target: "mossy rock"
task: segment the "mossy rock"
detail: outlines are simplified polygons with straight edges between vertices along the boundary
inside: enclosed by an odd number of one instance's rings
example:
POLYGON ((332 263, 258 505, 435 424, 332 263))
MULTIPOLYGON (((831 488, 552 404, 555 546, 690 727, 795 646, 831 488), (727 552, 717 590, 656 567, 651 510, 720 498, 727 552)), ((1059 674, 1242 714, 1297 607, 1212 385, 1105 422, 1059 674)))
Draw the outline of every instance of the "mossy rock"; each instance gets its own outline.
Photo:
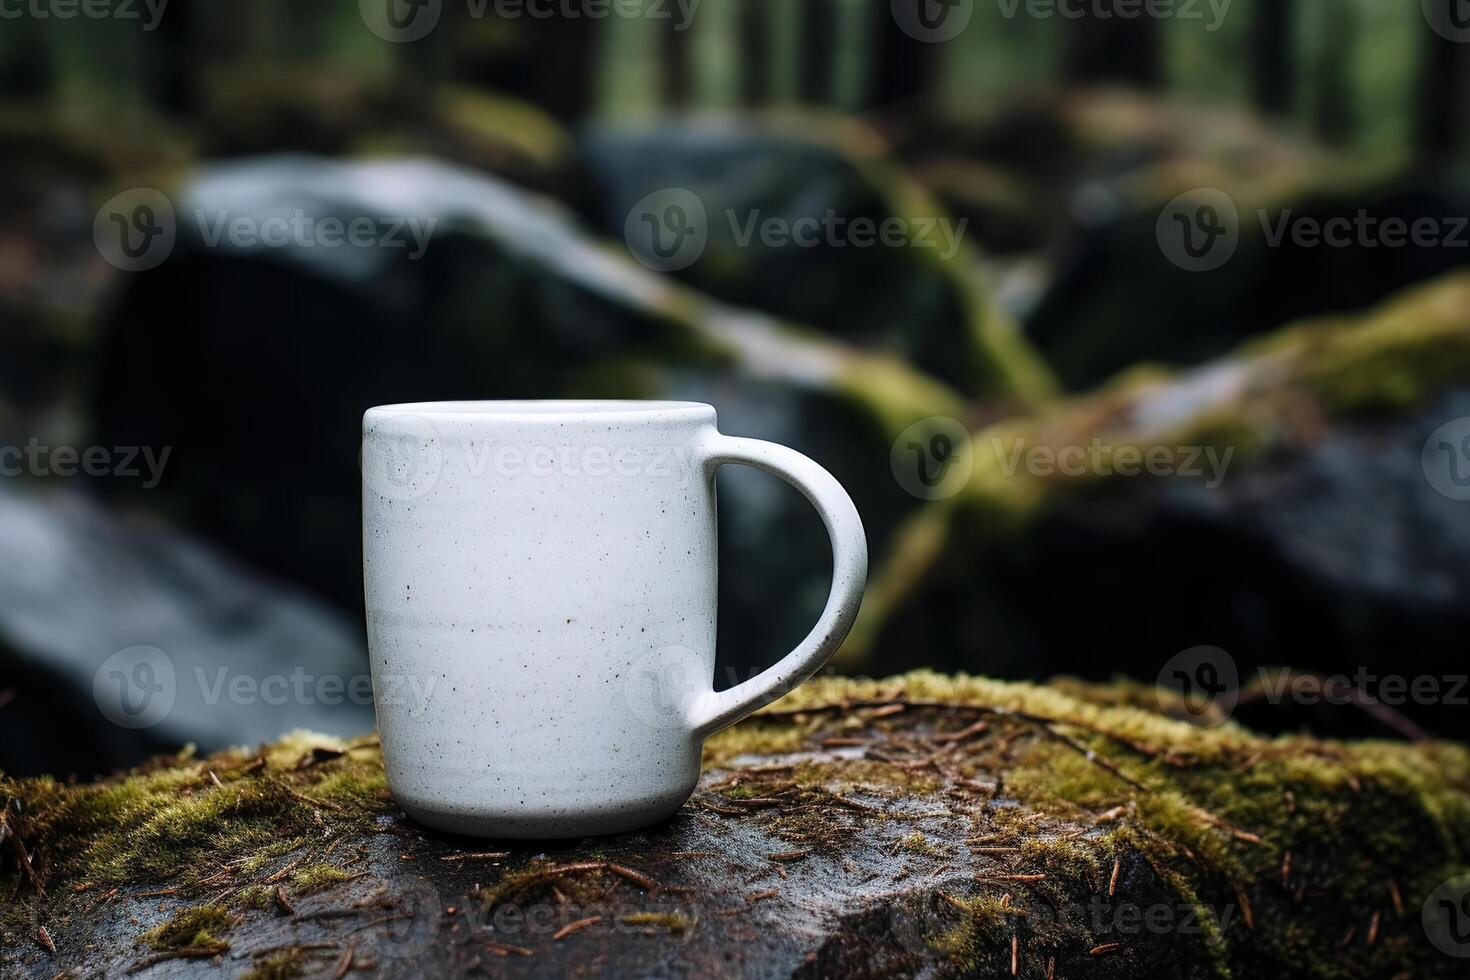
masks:
POLYGON ((21 802, 6 809, 0 963, 7 975, 292 976, 427 974, 800 977, 927 976, 1443 978, 1462 976, 1461 948, 1434 929, 1437 889, 1470 868, 1470 753, 1462 746, 1263 737, 1230 723, 1203 727, 1181 701, 1143 697, 1135 687, 1015 684, 921 672, 880 682, 820 679, 708 742, 700 788, 674 818, 640 833, 537 844, 466 840, 427 832, 407 819, 388 796, 375 737, 338 741, 299 732, 259 751, 171 757, 97 784, 65 785, 46 779, 0 781, 0 792, 21 802))
POLYGON ((1470 214, 1470 189, 1461 176, 1410 169, 1400 153, 1340 152, 1274 126, 1245 107, 1213 105, 1116 90, 1004 99, 977 109, 969 122, 922 129, 899 143, 900 158, 953 209, 974 216, 975 235, 1002 248, 1029 245, 1038 258, 1006 290, 1024 295, 1026 335, 1067 389, 1084 392, 1146 358, 1183 366, 1199 364, 1302 317, 1363 311, 1403 289, 1466 265, 1464 215, 1470 214), (1183 269, 1179 238, 1160 237, 1160 218, 1174 198, 1204 189, 1223 191, 1233 202, 1238 243, 1217 269, 1183 269), (1380 232, 1388 219, 1428 223, 1445 245, 1392 244, 1380 232), (1301 228, 1352 228, 1347 245, 1298 244, 1290 233, 1275 242, 1276 230, 1288 221, 1301 228), (1044 267, 1050 281, 1039 292, 1031 284, 1034 266, 1044 267), (1373 222, 1364 236, 1358 233, 1359 214, 1373 222))
MULTIPOLYGON (((831 470, 851 491, 871 532, 882 537, 919 503, 893 482, 888 464, 891 443, 913 421, 965 410, 956 391, 886 352, 865 350, 762 313, 730 307, 635 262, 624 246, 594 238, 557 204, 501 180, 428 160, 337 161, 284 156, 210 168, 176 192, 178 211, 257 218, 299 210, 315 219, 409 214, 439 219, 420 257, 407 248, 208 247, 187 220, 172 255, 158 268, 131 276, 109 318, 95 410, 97 444, 174 447, 168 474, 146 503, 281 577, 297 581, 358 614, 363 599, 359 569, 341 558, 360 549, 358 438, 363 410, 375 404, 454 398, 669 398, 708 401, 721 411, 725 431, 795 445, 831 470), (275 426, 298 436, 275 447, 271 468, 239 449, 275 426)), ((733 467, 721 479, 723 552, 741 576, 722 576, 721 649, 736 657, 772 656, 797 644, 821 610, 830 569, 829 546, 819 520, 799 493, 774 493, 771 478, 733 467), (773 616, 772 594, 796 596, 773 616)), ((725 665, 744 675, 758 663, 738 659, 725 665)))
MULTIPOLYGON (((1407 292, 1367 314, 1307 320, 1191 371, 1141 366, 1092 395, 978 430, 969 443, 971 470, 961 489, 911 517, 876 574, 842 662, 850 670, 895 669, 940 650, 948 667, 1016 677, 1078 672, 1098 680, 1120 672, 1151 682, 1173 655, 1199 644, 1224 647, 1246 677, 1257 668, 1284 666, 1332 674, 1363 666, 1376 675, 1437 676, 1448 695, 1464 669, 1461 638, 1470 626, 1470 541, 1462 502, 1435 488, 1424 448, 1438 427, 1470 413, 1470 275, 1456 274, 1407 292), (1156 450, 1161 465, 1141 465, 1156 450)), ((1422 706, 1431 731, 1464 732, 1464 701, 1422 706)), ((1367 718, 1348 710, 1335 718, 1367 718)))
POLYGON ((932 194, 894 159, 881 134, 860 121, 834 114, 778 112, 752 118, 712 117, 638 127, 589 127, 579 138, 580 208, 608 237, 623 238, 631 215, 649 196, 674 188, 693 193, 705 211, 707 241, 697 259, 672 274, 714 298, 812 327, 864 349, 891 353, 966 395, 1009 404, 1037 405, 1052 394, 1053 379, 1008 314, 996 302, 979 271, 979 254, 966 224, 958 223, 932 194), (907 244, 882 246, 847 235, 857 222, 898 222, 907 244), (810 237, 805 242, 781 236, 782 227, 810 237))

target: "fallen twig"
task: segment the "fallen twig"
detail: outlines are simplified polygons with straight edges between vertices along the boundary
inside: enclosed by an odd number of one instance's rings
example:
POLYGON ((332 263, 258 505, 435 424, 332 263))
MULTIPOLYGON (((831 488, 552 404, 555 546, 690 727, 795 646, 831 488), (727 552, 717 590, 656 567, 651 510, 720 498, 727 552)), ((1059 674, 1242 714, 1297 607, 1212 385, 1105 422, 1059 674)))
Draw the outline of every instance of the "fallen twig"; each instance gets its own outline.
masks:
POLYGON ((568 924, 555 932, 551 937, 553 941, 557 941, 598 923, 603 920, 601 915, 594 915, 568 924))

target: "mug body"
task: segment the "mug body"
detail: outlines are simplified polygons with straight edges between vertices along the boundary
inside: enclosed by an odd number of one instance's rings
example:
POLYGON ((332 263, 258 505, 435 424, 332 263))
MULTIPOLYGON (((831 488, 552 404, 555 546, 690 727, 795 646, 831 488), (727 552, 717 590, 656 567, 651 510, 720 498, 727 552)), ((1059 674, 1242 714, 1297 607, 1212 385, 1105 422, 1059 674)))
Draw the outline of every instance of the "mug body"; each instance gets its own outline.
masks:
POLYGON ((713 477, 700 448, 717 423, 711 406, 681 402, 530 402, 427 403, 373 408, 365 415, 362 447, 365 597, 377 717, 389 787, 406 812, 426 825, 453 832, 514 839, 617 833, 671 816, 693 789, 699 773, 701 741, 689 716, 689 692, 708 687, 713 674, 716 619, 716 531, 713 477))

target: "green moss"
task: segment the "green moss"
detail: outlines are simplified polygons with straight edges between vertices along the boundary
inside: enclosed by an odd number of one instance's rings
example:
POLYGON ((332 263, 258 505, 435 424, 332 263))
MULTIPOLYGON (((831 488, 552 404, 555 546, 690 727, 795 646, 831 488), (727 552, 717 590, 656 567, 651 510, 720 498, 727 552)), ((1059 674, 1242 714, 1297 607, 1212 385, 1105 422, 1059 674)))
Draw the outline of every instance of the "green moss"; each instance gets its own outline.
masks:
POLYGON ((312 895, 317 892, 323 892, 336 884, 352 881, 355 875, 342 870, 336 864, 310 864, 303 868, 299 868, 291 873, 291 883, 298 895, 312 895))
MULTIPOLYGON (((972 975, 1008 975, 1013 941, 1021 975, 1046 976, 1049 958, 1106 945, 1112 937, 1086 916, 1059 915, 1058 910, 1127 904, 1193 910, 1196 935, 1155 937, 1156 951, 1194 944, 1219 978, 1261 975, 1259 970, 1331 980, 1353 976, 1449 975, 1418 932, 1417 902, 1470 861, 1470 749, 1445 743, 1325 742, 1303 736, 1264 738, 1228 721, 1207 729, 1168 718, 1139 685, 1029 684, 920 672, 882 681, 819 677, 750 720, 709 740, 707 764, 733 768, 713 776, 699 799, 742 811, 737 819, 827 860, 850 861, 854 822, 902 820, 911 799, 930 800, 963 786, 964 805, 950 814, 974 821, 974 839, 937 845, 938 827, 905 825, 889 838, 894 855, 865 857, 907 867, 919 854, 969 878, 938 893, 915 887, 932 905, 917 937, 972 975), (838 735, 863 747, 864 759, 835 755, 822 747, 838 735), (1362 934, 1376 920, 1377 943, 1341 944, 1350 927, 1362 934), (759 765, 734 764, 744 755, 759 755, 759 765)), ((109 819, 144 828, 187 795, 223 792, 206 775, 214 771, 230 798, 265 779, 285 797, 275 823, 333 833, 373 833, 370 818, 382 765, 371 739, 339 744, 297 734, 268 749, 263 771, 240 752, 162 760, 130 775, 90 786, 63 786, 52 780, 9 781, 4 789, 27 802, 21 834, 35 852, 45 854, 51 915, 105 884, 90 861, 104 853, 77 828, 101 829, 109 819), (349 751, 323 760, 310 752, 316 744, 349 751)), ((554 894, 581 905, 607 901, 611 890, 636 888, 586 848, 575 857, 534 857, 481 892, 487 907, 554 894)), ((266 872, 262 848, 237 849, 232 828, 216 827, 212 836, 185 822, 180 830, 217 843, 168 876, 170 885, 233 868, 233 906, 242 910, 269 909, 276 887, 270 879, 243 880, 266 872)), ((184 910, 143 938, 159 951, 191 946, 219 949, 234 921, 222 904, 184 910)), ((350 877, 318 856, 297 855, 291 885, 305 889, 350 877)), ((631 924, 675 931, 682 918, 649 911, 631 924)), ((299 969, 289 952, 257 964, 258 969, 299 969)), ((15 889, 15 868, 7 867, 0 889, 15 889)), ((121 868, 149 866, 134 854, 121 868)))
POLYGON ((239 861, 239 868, 244 875, 254 875, 266 867, 269 863, 294 851, 306 843, 306 838, 298 837, 278 840, 260 846, 239 861))
POLYGON ((1011 905, 1010 896, 997 893, 984 893, 969 897, 948 897, 948 901, 961 912, 960 921, 937 936, 927 937, 927 942, 941 952, 965 973, 978 972, 984 955, 1000 947, 1000 937, 1014 930, 1020 909, 1011 905))
POLYGON ((735 726, 724 730, 706 742, 704 752, 704 762, 707 767, 717 767, 722 766, 743 755, 773 755, 796 751, 803 743, 804 732, 788 724, 766 724, 758 722, 752 724, 735 726))
POLYGON ((299 868, 291 874, 292 885, 298 894, 311 894, 325 890, 335 885, 353 879, 354 875, 328 863, 318 863, 299 868))
POLYGON ((463 139, 510 146, 547 169, 557 164, 565 154, 570 139, 565 129, 552 117, 542 112, 530 103, 488 94, 484 90, 444 85, 438 90, 435 107, 442 123, 453 133, 463 139))
POLYGON ((902 851, 940 858, 946 857, 950 853, 948 849, 934 844, 921 832, 914 832, 900 838, 894 845, 895 851, 902 851))
POLYGON ((139 942, 154 950, 165 951, 185 948, 225 950, 229 947, 228 943, 216 938, 213 934, 229 931, 236 923, 233 917, 224 907, 217 905, 205 905, 185 909, 177 913, 173 917, 139 937, 139 942))
POLYGON ((232 749, 201 763, 187 756, 154 764, 125 777, 69 787, 47 777, 22 782, 0 778, 0 792, 26 800, 30 835, 50 841, 58 880, 70 883, 84 880, 95 885, 124 885, 209 876, 224 864, 251 874, 331 822, 348 827, 366 822, 390 804, 375 738, 349 744, 309 733, 293 733, 267 749, 264 766, 254 754, 232 749), (319 746, 348 751, 338 758, 314 762, 311 749, 319 746))
POLYGON ((240 980, 291 980, 306 975, 308 965, 307 958, 301 950, 293 948, 262 958, 240 976, 240 980))
POLYGON ((1297 346, 1302 354, 1302 379, 1332 411, 1341 412, 1411 409, 1441 385, 1470 376, 1470 274, 1461 274, 1410 291, 1357 329, 1343 329, 1340 322, 1330 321, 1308 324, 1277 340, 1278 347, 1297 346))
POLYGON ((1006 711, 1055 719, 1057 729, 1142 786, 1141 790, 1057 738, 1009 736, 977 747, 970 763, 978 772, 1003 773, 1006 793, 1024 804, 1012 824, 988 814, 987 827, 1010 827, 1013 861, 1004 872, 1042 878, 1004 887, 1013 900, 1003 915, 990 883, 963 919, 929 940, 969 970, 982 961, 1008 969, 1009 939, 1019 927, 1031 957, 1050 947, 1106 942, 1082 923, 1048 919, 1045 907, 1081 906, 1110 891, 1110 868, 1125 855, 1139 855, 1170 902, 1191 910, 1206 957, 1221 977, 1239 976, 1232 963, 1266 961, 1307 977, 1348 977, 1356 970, 1390 973, 1395 956, 1417 963, 1434 953, 1401 938, 1355 949, 1344 959, 1322 956, 1355 923, 1362 931, 1374 915, 1406 932, 1417 928, 1417 917, 1391 918, 1391 895, 1426 895, 1439 882, 1459 873, 1470 856, 1470 749, 1442 743, 1327 743, 1303 736, 1264 738, 1229 723, 1205 729, 1175 721, 1141 703, 1135 685, 1052 687, 919 672, 885 682, 822 678, 808 683, 767 710, 788 713, 826 705, 902 700, 984 706, 1001 726, 1006 711), (1067 840, 1048 834, 1027 819, 1040 812, 1085 825, 1104 812, 1113 816, 1095 835, 1067 840), (1333 899, 1308 911, 1291 898, 1297 880, 1333 899), (1248 908, 1255 926, 1242 925, 1248 908))
POLYGON ((242 906, 257 910, 263 910, 271 908, 275 902, 274 888, 266 885, 258 884, 247 886, 239 890, 234 897, 234 901, 242 906))
POLYGON ((963 399, 950 388, 895 358, 872 354, 855 354, 841 365, 835 379, 835 389, 876 422, 884 440, 890 442, 915 423, 930 417, 961 417, 966 411, 963 399))

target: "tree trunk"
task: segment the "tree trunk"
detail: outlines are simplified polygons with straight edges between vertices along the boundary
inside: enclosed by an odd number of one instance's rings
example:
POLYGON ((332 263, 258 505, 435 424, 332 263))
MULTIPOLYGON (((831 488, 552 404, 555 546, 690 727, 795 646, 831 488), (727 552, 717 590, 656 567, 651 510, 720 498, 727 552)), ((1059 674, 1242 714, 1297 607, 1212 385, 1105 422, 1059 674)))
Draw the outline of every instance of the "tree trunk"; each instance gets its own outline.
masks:
POLYGON ((838 21, 834 0, 802 0, 801 11, 798 79, 799 97, 802 102, 811 105, 828 105, 833 95, 833 55, 837 41, 838 21))
POLYGON ((740 101, 743 106, 755 108, 769 103, 771 97, 769 66, 772 54, 771 23, 771 11, 768 0, 739 0, 738 13, 738 39, 740 70, 740 101))
POLYGON ((1417 102, 1416 139, 1419 156, 1427 162, 1438 163, 1447 161, 1464 151, 1470 140, 1470 39, 1455 40, 1457 30, 1470 34, 1470 21, 1454 19, 1459 0, 1445 0, 1439 18, 1424 34, 1424 45, 1417 102))
POLYGON ((1317 63, 1312 118, 1313 129, 1320 140, 1329 145, 1340 146, 1351 142, 1356 131, 1356 115, 1353 107, 1350 68, 1357 35, 1357 26, 1351 3, 1336 4, 1322 19, 1323 40, 1317 63))
POLYGON ((154 30, 146 34, 145 49, 151 71, 149 77, 150 101, 154 107, 169 115, 184 117, 192 115, 197 106, 196 94, 200 80, 195 77, 194 45, 190 43, 194 37, 199 7, 181 3, 170 3, 163 6, 159 14, 159 21, 154 30))
POLYGON ((1081 85, 1119 84, 1144 89, 1155 89, 1163 85, 1164 77, 1159 21, 1156 17, 1142 16, 1124 18, 1116 15, 1100 16, 1094 12, 1075 20, 1070 26, 1064 65, 1066 81, 1081 85))
POLYGON ((918 40, 899 25, 894 16, 889 0, 872 0, 869 27, 870 42, 867 75, 870 80, 864 100, 866 108, 884 108, 894 106, 912 106, 921 103, 932 91, 937 78, 938 58, 943 45, 918 40))
POLYGON ((537 51, 540 68, 541 106, 563 122, 576 122, 592 114, 594 106, 601 21, 583 16, 544 22, 537 25, 540 36, 534 46, 537 51))
POLYGON ((693 102, 692 34, 690 28, 676 29, 677 21, 673 19, 659 23, 661 63, 660 79, 661 83, 661 101, 666 106, 685 108, 693 102))
POLYGON ((1296 14, 1296 0, 1256 0, 1250 35, 1250 79, 1252 103, 1264 114, 1286 115, 1291 112, 1295 104, 1296 14))
MULTIPOLYGON (((525 15, 505 18, 502 26, 510 39, 458 57, 452 49, 448 55, 452 76, 467 83, 531 102, 563 122, 575 122, 589 115, 593 107, 601 20, 585 16, 555 16, 538 19, 525 15)), ((454 39, 454 31, 444 24, 418 45, 440 35, 454 39)), ((470 22, 465 30, 479 36, 485 34, 485 25, 470 22)), ((484 17, 495 17, 493 5, 485 8, 484 17)), ((445 3, 445 13, 459 4, 445 3)))
POLYGON ((449 78, 454 72, 453 40, 463 26, 462 19, 466 7, 452 3, 444 5, 436 28, 418 40, 394 45, 399 85, 408 93, 422 94, 432 89, 449 78))
POLYGON ((7 43, 0 51, 0 87, 12 100, 42 99, 50 92, 54 67, 45 30, 40 19, 23 17, 6 25, 7 43))

